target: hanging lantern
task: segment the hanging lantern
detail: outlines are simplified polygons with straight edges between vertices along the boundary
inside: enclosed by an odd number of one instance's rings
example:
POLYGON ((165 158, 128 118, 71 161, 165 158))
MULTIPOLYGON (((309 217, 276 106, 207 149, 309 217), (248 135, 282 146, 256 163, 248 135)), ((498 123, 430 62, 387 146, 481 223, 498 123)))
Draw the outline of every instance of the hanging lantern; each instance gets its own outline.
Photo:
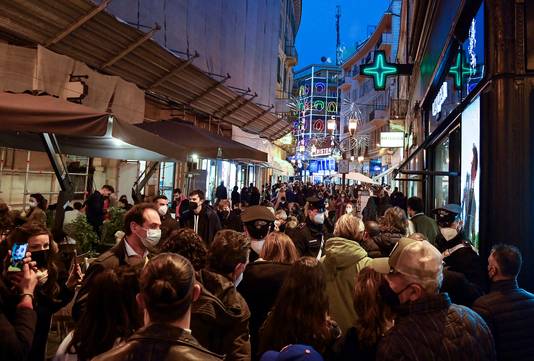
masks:
POLYGON ((350 118, 348 124, 348 129, 351 134, 352 134, 356 131, 357 127, 357 120, 353 118, 350 118))
POLYGON ((336 127, 336 121, 335 116, 332 116, 327 122, 327 127, 328 131, 333 132, 335 131, 336 127))

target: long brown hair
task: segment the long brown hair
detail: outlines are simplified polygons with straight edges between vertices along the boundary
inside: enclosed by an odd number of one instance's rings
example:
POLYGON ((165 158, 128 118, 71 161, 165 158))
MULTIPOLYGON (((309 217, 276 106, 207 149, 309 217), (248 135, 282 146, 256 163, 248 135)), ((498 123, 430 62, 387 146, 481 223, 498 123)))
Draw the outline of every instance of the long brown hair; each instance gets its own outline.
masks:
POLYGON ((272 232, 265 238, 264 243, 262 249, 260 253, 260 257, 265 260, 274 262, 292 264, 299 258, 297 250, 293 242, 290 237, 283 233, 279 232, 272 232))
POLYGON ((262 337, 273 343, 266 346, 266 348, 279 350, 289 344, 306 344, 311 345, 319 351, 324 350, 329 339, 330 333, 327 317, 329 306, 326 290, 326 283, 324 271, 321 265, 315 258, 307 257, 302 257, 294 263, 289 272, 279 293, 271 314, 264 326, 262 337))
POLYGON ((356 330, 359 342, 366 346, 375 346, 383 333, 387 330, 388 324, 392 319, 392 312, 389 306, 386 305, 380 295, 379 288, 382 283, 386 282, 384 276, 370 268, 365 268, 357 275, 354 291, 354 308, 358 317, 356 324, 356 330))
POLYGON ((380 222, 381 228, 387 231, 392 231, 400 233, 405 234, 408 226, 408 219, 406 214, 404 210, 398 207, 394 207, 386 210, 384 215, 380 222))

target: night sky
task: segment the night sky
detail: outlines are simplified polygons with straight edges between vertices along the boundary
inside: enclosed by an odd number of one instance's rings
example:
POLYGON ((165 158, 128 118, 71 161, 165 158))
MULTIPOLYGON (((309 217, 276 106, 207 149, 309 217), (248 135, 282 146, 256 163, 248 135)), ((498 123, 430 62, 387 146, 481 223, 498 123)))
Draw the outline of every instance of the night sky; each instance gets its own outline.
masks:
POLYGON ((368 25, 376 25, 390 4, 390 0, 303 0, 303 11, 301 24, 297 34, 296 46, 298 53, 298 63, 294 69, 300 69, 312 63, 319 63, 322 56, 330 57, 333 65, 335 62, 336 31, 335 22, 336 5, 341 5, 341 43, 346 49, 344 55, 350 54, 354 49, 355 42, 365 40, 367 36, 368 25))

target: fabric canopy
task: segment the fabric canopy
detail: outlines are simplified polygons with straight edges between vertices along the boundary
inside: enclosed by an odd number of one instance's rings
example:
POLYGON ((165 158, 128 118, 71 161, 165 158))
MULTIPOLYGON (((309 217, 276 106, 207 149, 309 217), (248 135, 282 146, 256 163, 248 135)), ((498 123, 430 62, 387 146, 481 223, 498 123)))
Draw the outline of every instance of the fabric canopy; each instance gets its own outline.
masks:
POLYGON ((38 133, 52 133, 56 135, 61 152, 68 154, 117 159, 148 160, 158 161, 177 160, 186 160, 187 154, 186 149, 170 142, 152 133, 143 130, 111 116, 106 113, 95 112, 90 108, 48 96, 34 96, 26 94, 18 94, 0 93, 0 144, 9 147, 40 151, 44 151, 44 147, 38 133))
POLYGON ((202 158, 207 158, 240 159, 261 162, 268 162, 268 154, 234 141, 230 139, 210 132, 187 123, 176 121, 162 121, 139 124, 136 126, 158 135, 174 143, 187 148, 191 154, 195 153, 202 158))
MULTIPOLYGON (((345 175, 345 179, 350 180, 358 181, 362 183, 375 184, 379 184, 370 178, 361 173, 357 172, 350 172, 345 175)), ((336 174, 335 177, 341 178, 343 174, 336 174)))
POLYGON ((28 94, 17 94, 2 92, 0 95, 0 131, 43 132, 66 135, 79 134, 90 136, 101 136, 105 135, 107 129, 108 117, 107 113, 98 112, 88 107, 73 103, 49 96, 35 96, 28 94))

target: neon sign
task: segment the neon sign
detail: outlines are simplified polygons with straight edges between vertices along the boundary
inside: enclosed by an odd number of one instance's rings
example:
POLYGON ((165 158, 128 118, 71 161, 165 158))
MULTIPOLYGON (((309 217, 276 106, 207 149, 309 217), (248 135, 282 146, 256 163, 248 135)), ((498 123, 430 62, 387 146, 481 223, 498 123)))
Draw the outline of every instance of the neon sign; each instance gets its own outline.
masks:
POLYGON ((446 99, 448 95, 447 88, 447 82, 444 82, 441 87, 432 104, 432 116, 436 116, 437 114, 441 112, 442 106, 446 99))
POLYGON ((450 67, 449 74, 453 74, 454 80, 454 84, 456 89, 461 89, 463 77, 472 76, 476 74, 476 69, 473 68, 464 64, 462 58, 462 52, 460 51, 457 55, 454 65, 450 67))
POLYGON ((360 66, 360 75, 368 76, 373 78, 373 81, 375 90, 384 90, 388 76, 397 75, 411 75, 413 66, 412 64, 395 64, 387 62, 386 59, 385 52, 381 50, 374 52, 374 62, 360 66))

